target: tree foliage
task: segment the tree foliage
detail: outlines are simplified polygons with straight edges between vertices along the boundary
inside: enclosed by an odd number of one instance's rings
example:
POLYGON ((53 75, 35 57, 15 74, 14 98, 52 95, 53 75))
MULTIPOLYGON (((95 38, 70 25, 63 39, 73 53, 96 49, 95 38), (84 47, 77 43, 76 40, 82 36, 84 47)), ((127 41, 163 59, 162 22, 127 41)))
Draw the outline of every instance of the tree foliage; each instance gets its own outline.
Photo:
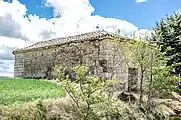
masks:
POLYGON ((181 13, 175 13, 165 18, 167 19, 163 19, 158 23, 156 24, 156 28, 154 30, 151 41, 157 41, 155 42, 159 45, 161 45, 161 52, 166 52, 165 55, 170 57, 170 60, 167 61, 167 65, 170 66, 174 65, 174 66, 171 72, 178 75, 181 74, 181 65, 176 63, 178 63, 181 62, 181 28, 181 13), (167 49, 169 47, 172 49, 167 49))
POLYGON ((68 94, 79 109, 82 114, 83 118, 84 119, 88 120, 93 119, 98 120, 101 118, 105 118, 110 119, 110 117, 119 117, 119 114, 118 107, 116 107, 115 102, 112 98, 112 92, 111 85, 116 82, 116 78, 115 80, 114 76, 112 80, 105 80, 96 76, 89 75, 89 72, 87 67, 83 66, 78 66, 73 68, 73 72, 74 70, 76 74, 76 80, 73 82, 72 83, 68 76, 65 79, 63 70, 56 68, 56 72, 58 76, 58 78, 61 82, 68 94))
POLYGON ((172 48, 168 47, 164 49, 166 50, 161 52, 162 46, 163 45, 158 45, 149 41, 147 40, 149 40, 148 36, 141 36, 143 37, 138 39, 140 40, 131 41, 130 44, 126 43, 121 43, 122 45, 123 52, 125 53, 124 56, 129 64, 128 68, 129 67, 133 65, 131 65, 132 63, 135 68, 135 66, 139 68, 139 78, 140 82, 139 87, 140 97, 139 102, 141 105, 143 95, 146 91, 147 94, 148 92, 149 100, 153 94, 153 93, 157 93, 155 91, 165 94, 166 93, 168 93, 172 91, 176 91, 179 89, 175 88, 176 79, 177 80, 180 78, 175 75, 176 74, 171 74, 170 71, 173 70, 175 64, 171 65, 169 65, 167 64, 170 59, 170 56, 165 56, 165 54, 172 48))
MULTIPOLYGON (((160 95, 170 93, 172 91, 178 90, 177 89, 175 86, 176 80, 180 79, 175 74, 171 74, 170 72, 173 68, 173 66, 171 66, 167 65, 167 61, 170 60, 170 57, 165 55, 167 51, 163 52, 160 52, 162 48, 161 47, 161 46, 151 44, 153 45, 152 50, 150 53, 151 54, 151 58, 149 63, 150 63, 149 67, 149 71, 150 77, 149 76, 150 81, 149 92, 152 92, 152 94, 158 92, 160 95)), ((169 50, 168 48, 167 50, 169 50)))

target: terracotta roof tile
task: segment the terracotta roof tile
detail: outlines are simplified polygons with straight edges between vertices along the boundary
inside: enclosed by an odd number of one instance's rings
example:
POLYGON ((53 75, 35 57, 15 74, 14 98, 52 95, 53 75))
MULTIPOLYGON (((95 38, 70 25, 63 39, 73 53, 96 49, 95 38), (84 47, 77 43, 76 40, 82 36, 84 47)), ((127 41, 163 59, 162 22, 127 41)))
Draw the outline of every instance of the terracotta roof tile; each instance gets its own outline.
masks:
MULTIPOLYGON (((61 37, 49 40, 43 41, 38 42, 30 46, 24 48, 18 49, 12 52, 14 53, 20 51, 26 51, 39 48, 52 46, 57 45, 65 44, 71 42, 81 41, 94 39, 99 38, 106 36, 121 38, 124 38, 120 36, 103 30, 104 31, 97 31, 86 33, 73 36, 61 37)), ((127 37, 126 39, 128 39, 127 37)))

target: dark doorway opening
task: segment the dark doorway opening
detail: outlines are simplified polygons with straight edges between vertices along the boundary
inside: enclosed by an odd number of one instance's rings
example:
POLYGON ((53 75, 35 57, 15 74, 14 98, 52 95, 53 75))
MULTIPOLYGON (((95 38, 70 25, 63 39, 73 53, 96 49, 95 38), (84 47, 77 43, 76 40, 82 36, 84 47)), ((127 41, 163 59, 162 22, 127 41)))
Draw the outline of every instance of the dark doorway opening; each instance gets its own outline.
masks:
POLYGON ((129 68, 128 71, 128 91, 137 91, 138 89, 138 68, 129 68))

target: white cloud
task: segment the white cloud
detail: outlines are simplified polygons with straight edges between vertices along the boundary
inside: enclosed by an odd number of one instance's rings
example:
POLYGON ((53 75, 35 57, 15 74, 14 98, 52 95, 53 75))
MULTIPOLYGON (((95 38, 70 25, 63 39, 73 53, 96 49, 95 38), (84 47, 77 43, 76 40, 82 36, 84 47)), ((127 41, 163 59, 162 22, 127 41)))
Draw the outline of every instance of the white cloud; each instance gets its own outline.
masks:
POLYGON ((12 20, 11 15, 12 14, 7 14, 3 16, 0 16, 0 27, 1 25, 0 30, 0 36, 6 36, 10 37, 19 38, 26 40, 27 40, 27 38, 21 34, 20 29, 20 25, 14 21, 12 20))
POLYGON ((153 30, 149 29, 139 29, 139 30, 134 32, 132 37, 135 39, 144 40, 147 38, 150 38, 152 33, 153 33, 153 30))
POLYGON ((7 76, 12 77, 13 75, 13 71, 14 57, 12 53, 12 51, 18 48, 21 48, 29 45, 32 43, 29 41, 24 40, 17 38, 13 38, 4 36, 0 36, 0 76, 7 76))
POLYGON ((93 11, 94 13, 94 9, 90 3, 89 0, 45 0, 45 4, 49 5, 47 6, 52 6, 54 9, 54 14, 56 15, 60 15, 64 17, 75 17, 73 18, 77 17, 78 18, 84 16, 90 16, 93 11))
POLYGON ((4 76, 13 77, 13 73, 14 67, 13 68, 14 61, 13 60, 9 60, 3 61, 2 65, 1 62, 3 60, 0 60, 0 76, 4 76))
POLYGON ((146 2, 148 0, 136 0, 136 2, 141 3, 142 2, 146 2))
POLYGON ((90 4, 89 0, 45 0, 44 3, 47 6, 52 7, 54 11, 54 15, 59 17, 51 18, 52 19, 41 18, 38 16, 31 14, 27 15, 27 9, 25 5, 16 0, 13 0, 11 3, 0 1, 0 25, 5 27, 0 27, 0 76, 5 75, 12 75, 13 71, 13 59, 12 50, 17 48, 24 47, 32 43, 39 41, 43 39, 49 39, 53 37, 67 36, 79 33, 88 32, 95 30, 97 25, 99 25, 100 29, 104 29, 110 31, 114 31, 118 29, 127 33, 131 33, 139 29, 133 24, 127 21, 113 18, 107 18, 97 15, 91 15, 94 11, 94 7, 90 4))

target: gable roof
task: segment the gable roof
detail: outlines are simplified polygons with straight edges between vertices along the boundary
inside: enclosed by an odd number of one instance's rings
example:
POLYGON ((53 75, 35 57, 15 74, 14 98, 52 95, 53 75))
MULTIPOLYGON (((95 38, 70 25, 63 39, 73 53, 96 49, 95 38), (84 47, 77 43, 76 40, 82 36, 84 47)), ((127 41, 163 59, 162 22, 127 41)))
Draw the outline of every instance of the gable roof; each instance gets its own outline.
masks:
POLYGON ((62 37, 57 38, 49 40, 43 41, 38 42, 30 46, 13 51, 13 55, 14 54, 17 52, 19 52, 35 50, 35 49, 47 47, 60 45, 72 42, 77 42, 81 41, 94 40, 100 38, 106 37, 110 37, 120 39, 125 39, 129 40, 131 39, 127 38, 120 36, 120 35, 109 32, 102 30, 103 31, 98 31, 90 32, 82 34, 72 36, 62 37))

